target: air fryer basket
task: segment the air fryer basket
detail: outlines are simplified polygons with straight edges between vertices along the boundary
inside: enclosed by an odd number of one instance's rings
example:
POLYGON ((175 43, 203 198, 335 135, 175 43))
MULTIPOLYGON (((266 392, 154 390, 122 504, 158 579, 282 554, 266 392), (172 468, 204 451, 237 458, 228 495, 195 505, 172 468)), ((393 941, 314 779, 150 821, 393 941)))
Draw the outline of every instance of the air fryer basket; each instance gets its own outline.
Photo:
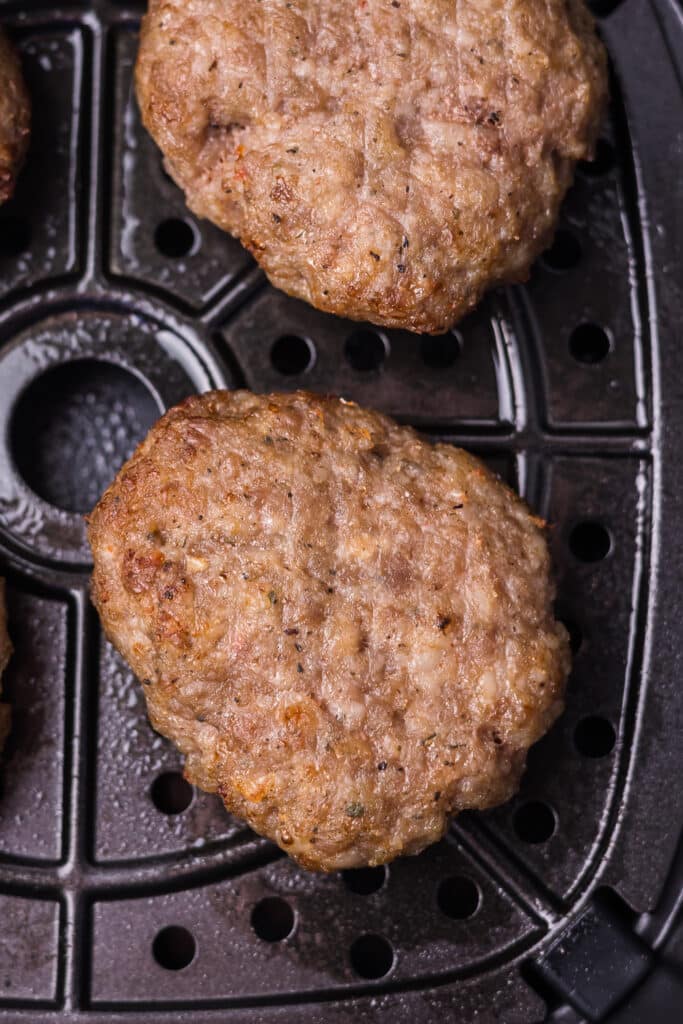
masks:
POLYGON ((682 384, 683 24, 677 0, 594 3, 612 60, 612 105, 595 164, 580 168, 555 241, 526 286, 498 291, 451 334, 435 339, 377 330, 325 316, 271 289, 240 245, 190 215, 141 126, 131 87, 141 5, 103 1, 59 7, 0 0, 0 14, 20 45, 34 104, 34 139, 16 198, 0 211, 0 574, 6 575, 15 654, 5 680, 14 726, 0 769, 0 1024, 35 1022, 255 1022, 540 1021, 682 1019, 681 827, 680 570, 682 384), (309 875, 182 779, 180 756, 148 726, 140 687, 102 636, 88 597, 89 558, 82 517, 162 409, 199 389, 239 386, 262 391, 300 387, 342 394, 479 453, 548 519, 559 579, 558 610, 570 628, 575 655, 566 713, 531 755, 520 795, 500 810, 460 816, 440 845, 384 868, 327 876, 309 875))

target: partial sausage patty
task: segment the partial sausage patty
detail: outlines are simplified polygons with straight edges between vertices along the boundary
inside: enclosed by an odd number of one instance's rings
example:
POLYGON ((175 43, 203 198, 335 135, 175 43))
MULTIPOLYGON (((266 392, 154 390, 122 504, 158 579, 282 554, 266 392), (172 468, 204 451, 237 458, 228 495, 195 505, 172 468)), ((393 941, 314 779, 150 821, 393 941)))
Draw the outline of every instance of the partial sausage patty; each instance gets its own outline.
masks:
POLYGON ((28 147, 30 123, 30 107, 28 95, 23 81, 19 59, 4 31, 0 27, 0 204, 10 198, 13 193, 17 175, 28 147))
MULTIPOLYGON (((5 589, 4 580, 0 579, 0 697, 2 693, 2 676, 11 655, 12 648, 7 631, 7 624, 5 598, 5 589)), ((2 752, 3 745, 9 732, 10 722, 10 706, 0 702, 0 752, 2 752)))
POLYGON ((606 59, 583 0, 366 0, 351 7, 336 0, 261 0, 152 0, 143 27, 137 70, 137 92, 144 122, 164 154, 167 170, 185 192, 190 209, 237 236, 261 264, 274 285, 332 314, 415 331, 441 333, 467 312, 490 285, 525 279, 532 261, 550 242, 562 198, 571 181, 575 161, 590 157, 606 101, 606 59))
POLYGON ((521 500, 473 456, 448 445, 423 442, 413 430, 345 401, 302 393, 266 396, 219 391, 192 398, 165 414, 120 473, 89 518, 89 535, 94 557, 92 593, 107 634, 143 682, 151 723, 186 754, 186 777, 204 790, 219 792, 227 807, 309 869, 332 870, 388 861, 400 854, 415 853, 443 835, 449 816, 467 808, 485 808, 509 799, 518 786, 527 750, 559 715, 569 662, 566 632, 553 618, 549 557, 543 529, 521 500))

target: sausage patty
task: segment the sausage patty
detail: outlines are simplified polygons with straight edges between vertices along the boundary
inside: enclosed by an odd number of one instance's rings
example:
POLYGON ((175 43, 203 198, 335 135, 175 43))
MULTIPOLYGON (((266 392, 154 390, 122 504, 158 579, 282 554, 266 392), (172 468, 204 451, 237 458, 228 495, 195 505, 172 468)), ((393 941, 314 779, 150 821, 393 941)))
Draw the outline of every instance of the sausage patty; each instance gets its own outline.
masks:
POLYGON ((468 311, 491 285, 524 279, 533 260, 548 245, 576 160, 590 156, 606 100, 606 58, 583 0, 368 0, 351 7, 336 0, 261 0, 152 0, 143 26, 136 87, 144 122, 165 156, 167 169, 186 194, 190 209, 240 238, 277 287, 324 310, 346 317, 417 331, 442 332, 468 311))
POLYGON ((26 152, 29 139, 30 117, 30 107, 28 95, 23 81, 19 59, 4 31, 0 27, 0 204, 10 198, 13 193, 17 175, 26 152))
POLYGON ((186 777, 203 789, 219 792, 227 807, 309 869, 331 870, 381 862, 420 850, 443 835, 449 816, 463 809, 488 807, 510 798, 518 785, 528 747, 546 731, 560 711, 569 661, 566 631, 553 619, 549 556, 543 531, 521 500, 473 456, 448 445, 423 442, 413 430, 342 400, 301 393, 268 396, 219 391, 192 398, 165 414, 120 473, 89 518, 89 535, 94 557, 93 597, 108 636, 142 679, 152 724, 186 754, 186 777))
MULTIPOLYGON (((0 696, 2 692, 2 676, 10 657, 12 649, 7 630, 4 580, 0 579, 0 696)), ((10 728, 10 706, 0 702, 0 752, 1 752, 10 728)))

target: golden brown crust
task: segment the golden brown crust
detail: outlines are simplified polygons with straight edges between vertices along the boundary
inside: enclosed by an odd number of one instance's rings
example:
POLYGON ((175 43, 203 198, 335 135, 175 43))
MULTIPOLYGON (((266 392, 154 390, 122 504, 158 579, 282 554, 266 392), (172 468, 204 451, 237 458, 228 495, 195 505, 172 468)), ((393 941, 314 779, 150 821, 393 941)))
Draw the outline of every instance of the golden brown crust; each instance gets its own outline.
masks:
POLYGON ((92 594, 107 633, 143 681, 151 722, 187 755, 186 775, 199 786, 221 794, 226 806, 309 868, 327 870, 386 861, 439 839, 452 812, 501 803, 516 791, 528 746, 543 734, 560 711, 569 658, 565 631, 553 619, 549 558, 543 532, 520 500, 473 457, 448 445, 424 443, 413 431, 354 404, 307 394, 259 396, 246 392, 217 392, 195 397, 167 413, 121 471, 90 517, 89 534, 94 556, 92 594))
POLYGON ((30 130, 30 103, 23 79, 18 55, 3 30, 0 27, 0 204, 10 198, 14 190, 16 179, 27 150, 30 130))
MULTIPOLYGON (((7 631, 7 624, 4 580, 0 579, 0 697, 2 693, 2 675, 6 667, 12 652, 12 648, 7 631)), ((9 732, 11 715, 9 705, 0 702, 0 753, 9 732)))
POLYGON ((367 0, 350 8, 333 0, 245 3, 240 0, 152 0, 143 25, 136 86, 144 123, 164 153, 168 170, 184 190, 191 209, 242 239, 277 287, 331 313, 384 325, 439 333, 468 311, 492 284, 524 279, 532 262, 549 242, 576 160, 590 156, 606 101, 606 59, 583 0, 490 0, 483 7, 479 0, 367 0))

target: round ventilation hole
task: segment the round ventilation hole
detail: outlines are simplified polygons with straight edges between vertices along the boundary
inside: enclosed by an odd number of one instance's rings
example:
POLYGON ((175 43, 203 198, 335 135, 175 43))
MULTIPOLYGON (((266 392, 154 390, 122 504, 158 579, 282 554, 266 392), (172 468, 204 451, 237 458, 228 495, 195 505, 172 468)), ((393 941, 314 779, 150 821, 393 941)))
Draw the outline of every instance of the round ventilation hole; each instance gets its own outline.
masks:
POLYGON ((152 949, 154 958, 159 965, 168 970, 178 971, 187 967, 194 959, 196 952, 196 943, 192 934, 184 927, 174 925, 163 928, 157 935, 154 940, 152 949))
POLYGON ((606 139, 599 139, 596 145, 595 156, 594 160, 590 161, 581 161, 578 166, 579 171, 584 175, 590 177, 598 177, 608 174, 614 167, 616 160, 615 150, 612 144, 606 139))
POLYGON ((348 362, 354 370, 362 372, 378 371, 386 360, 388 347, 383 337, 374 331, 366 330, 358 330, 347 338, 345 346, 345 355, 348 362))
POLYGON ((615 729, 608 720, 600 716, 589 716, 580 721, 577 725, 574 734, 574 741, 576 748, 583 756, 591 758, 601 758, 606 756, 613 750, 616 740, 615 729))
POLYGON ((444 879, 439 885, 437 891, 437 902, 440 909, 445 915, 453 919, 462 920, 472 917, 478 910, 481 899, 481 894, 479 888, 475 882, 466 876, 454 876, 444 879))
POLYGON ((513 822, 514 831, 522 841, 532 844, 539 844, 548 840, 556 830, 556 820, 554 812, 546 803, 539 801, 529 801, 518 808, 514 815, 513 822))
POLYGON ((380 866, 345 870, 341 873, 346 887, 352 892, 361 895, 369 895, 381 889, 385 883, 387 876, 387 869, 385 865, 380 866))
POLYGON ((605 17, 612 13, 616 8, 620 6, 623 0, 588 0, 588 4, 591 10, 596 16, 605 17))
POLYGON ((585 563, 594 563, 605 559, 611 550, 612 544, 610 533, 602 524, 594 521, 587 521, 578 524, 572 529, 569 539, 570 550, 576 559, 585 563))
POLYGON ((151 789, 151 798, 156 808, 164 814, 173 815, 181 813, 189 807, 193 796, 193 788, 179 772, 166 772, 155 779, 151 789))
POLYGON ((278 372, 284 375, 295 375, 303 373, 311 369, 315 360, 315 350, 308 339, 294 335, 286 335, 277 339, 271 348, 271 363, 278 372))
POLYGON ((435 336, 424 336, 420 342, 420 352, 422 360, 429 368, 437 370, 449 368, 455 363, 461 351, 462 345, 460 336, 454 332, 435 336))
POLYGON ((287 938, 291 933, 294 927, 294 912, 286 901, 278 897, 268 897, 261 900, 254 906, 251 916, 251 924, 257 936, 267 942, 276 942, 287 938))
POLYGON ((163 221, 157 226, 154 236, 155 245, 160 254, 171 259, 178 259, 188 255, 196 248, 198 237, 195 227, 187 221, 179 218, 170 218, 163 221))
POLYGON ((350 949, 350 958, 353 969, 360 976, 367 979, 375 979, 383 977, 391 970, 394 960, 393 950, 389 942, 380 935, 366 934, 355 940, 350 949))
POLYGON ((555 616, 560 623, 564 626, 569 635, 570 647, 573 654, 576 655, 581 648, 583 641, 583 634, 580 627, 571 615, 566 614, 563 608, 556 608, 555 612, 555 616))
POLYGON ((579 263, 582 253, 580 244, 577 238, 567 230, 559 229, 556 234, 552 246, 543 253, 542 260, 547 267, 555 271, 565 271, 571 269, 579 263))
POLYGON ((611 347, 609 335, 603 328, 596 324, 590 323, 579 324, 573 331, 569 340, 570 353, 576 361, 583 364, 594 365, 603 361, 609 353, 611 347))
POLYGON ((0 258, 15 258, 28 250, 31 242, 31 228, 29 222, 25 218, 13 215, 0 216, 0 258))

